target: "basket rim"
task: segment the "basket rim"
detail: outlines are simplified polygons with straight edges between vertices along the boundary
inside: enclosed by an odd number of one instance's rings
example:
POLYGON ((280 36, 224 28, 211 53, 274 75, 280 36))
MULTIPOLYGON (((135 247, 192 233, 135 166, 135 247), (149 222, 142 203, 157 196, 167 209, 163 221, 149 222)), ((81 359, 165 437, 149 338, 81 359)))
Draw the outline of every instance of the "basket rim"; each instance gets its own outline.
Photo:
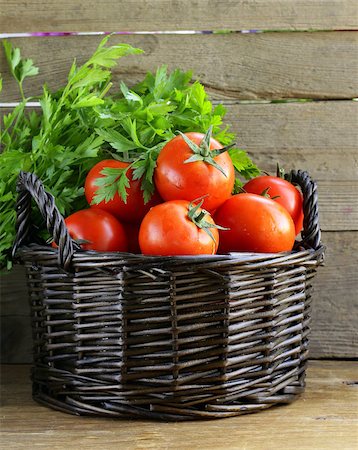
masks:
MULTIPOLYGON (((127 252, 102 252, 91 250, 76 250, 73 255, 73 265, 77 262, 106 261, 118 261, 138 263, 150 263, 164 265, 167 263, 186 263, 190 264, 201 263, 205 263, 228 262, 240 264, 249 264, 258 263, 267 264, 268 262, 277 263, 289 263, 287 262, 297 263, 297 260, 322 260, 326 248, 321 242, 317 249, 309 248, 301 248, 286 252, 270 253, 248 252, 233 252, 222 254, 204 255, 206 254, 192 255, 171 255, 173 256, 135 254, 127 252)), ((32 243, 18 248, 17 255, 21 260, 33 259, 30 255, 38 254, 39 255, 57 258, 58 250, 49 246, 32 243)))
MULTIPOLYGON (((47 230, 58 245, 56 253, 59 265, 65 269, 69 269, 73 257, 77 258, 86 255, 93 255, 93 253, 80 253, 80 244, 71 237, 66 226, 65 220, 56 206, 55 198, 46 191, 40 179, 33 173, 21 172, 18 180, 17 189, 19 193, 16 205, 17 220, 16 225, 17 233, 12 252, 14 258, 20 248, 24 246, 31 236, 31 199, 34 199, 46 223, 47 230)), ((296 251, 305 249, 320 250, 321 246, 321 232, 319 227, 317 185, 310 177, 307 171, 292 170, 287 179, 294 184, 299 186, 302 192, 304 219, 300 242, 296 241, 292 251, 283 253, 288 259, 296 251)), ((180 255, 172 257, 171 261, 183 262, 183 260, 189 262, 198 261, 202 262, 207 261, 233 260, 240 261, 244 260, 248 263, 259 259, 267 261, 274 258, 282 258, 282 253, 268 254, 247 252, 244 257, 242 252, 216 256, 210 255, 193 256, 189 255, 180 255)), ((155 261, 155 258, 167 259, 164 255, 135 256, 130 253, 122 253, 122 259, 126 256, 127 260, 140 257, 142 262, 155 261)), ((102 260, 107 254, 113 258, 114 253, 102 253, 102 260)), ((37 238, 35 242, 39 245, 37 238)))

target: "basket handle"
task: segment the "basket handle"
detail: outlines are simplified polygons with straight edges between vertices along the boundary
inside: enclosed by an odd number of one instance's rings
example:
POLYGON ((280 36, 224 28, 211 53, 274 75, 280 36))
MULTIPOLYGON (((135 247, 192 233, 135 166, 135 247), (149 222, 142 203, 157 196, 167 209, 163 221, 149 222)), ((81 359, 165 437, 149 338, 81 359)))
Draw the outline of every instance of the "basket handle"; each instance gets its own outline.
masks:
POLYGON ((318 202, 317 183, 311 179, 307 171, 293 170, 291 172, 285 175, 285 179, 300 187, 303 195, 303 210, 304 214, 303 229, 301 233, 302 240, 301 243, 304 246, 308 246, 316 250, 321 244, 321 232, 319 224, 318 202))
POLYGON ((27 172, 21 171, 18 178, 17 187, 18 196, 16 206, 17 219, 16 222, 16 236, 12 251, 13 258, 17 251, 26 241, 30 231, 31 197, 35 200, 43 217, 46 221, 47 229, 55 241, 58 245, 58 264, 66 270, 68 269, 75 250, 79 249, 78 244, 72 240, 65 224, 63 217, 55 204, 55 200, 53 196, 45 191, 43 184, 35 174, 27 172))

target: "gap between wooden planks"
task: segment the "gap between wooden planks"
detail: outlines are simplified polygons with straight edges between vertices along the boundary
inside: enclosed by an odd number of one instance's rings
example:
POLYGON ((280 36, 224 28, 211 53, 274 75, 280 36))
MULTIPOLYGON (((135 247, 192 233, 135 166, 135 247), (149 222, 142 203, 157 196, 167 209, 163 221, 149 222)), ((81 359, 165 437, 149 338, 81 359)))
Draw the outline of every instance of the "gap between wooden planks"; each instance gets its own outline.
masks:
POLYGON ((257 0, 253 1, 241 0, 232 1, 222 0, 195 1, 185 0, 129 0, 125 2, 119 2, 115 0, 79 0, 75 2, 71 0, 38 0, 34 2, 24 2, 17 0, 0 0, 0 28, 4 32, 35 31, 95 31, 102 30, 106 31, 121 30, 135 31, 142 30, 172 30, 251 29, 286 29, 293 30, 318 29, 358 29, 356 4, 354 0, 257 0))
POLYGON ((2 448, 10 449, 49 448, 54 450, 66 448, 110 450, 114 449, 133 450, 141 449, 170 450, 282 450, 296 449, 301 450, 352 450, 358 447, 358 381, 357 362, 349 361, 313 361, 309 361, 306 392, 291 405, 274 407, 263 412, 231 418, 201 422, 173 423, 78 417, 55 411, 39 405, 31 399, 30 366, 24 365, 2 366, 1 388, 2 392, 1 436, 2 448))

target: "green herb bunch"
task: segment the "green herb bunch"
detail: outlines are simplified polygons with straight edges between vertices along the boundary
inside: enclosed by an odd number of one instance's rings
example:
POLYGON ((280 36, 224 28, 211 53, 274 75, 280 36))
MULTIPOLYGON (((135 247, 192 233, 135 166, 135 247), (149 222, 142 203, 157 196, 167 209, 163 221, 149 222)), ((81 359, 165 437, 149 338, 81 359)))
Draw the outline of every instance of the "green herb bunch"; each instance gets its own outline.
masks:
MULTIPOLYGON (((196 131, 204 132, 211 126, 214 137, 224 145, 232 143, 234 136, 223 123, 225 108, 220 104, 214 107, 209 100, 204 88, 198 81, 192 82, 192 73, 177 69, 168 74, 166 66, 162 66, 154 73, 148 73, 142 82, 130 88, 122 82, 116 90, 111 81, 111 70, 122 56, 139 54, 143 51, 126 44, 107 46, 108 35, 101 42, 91 57, 80 67, 74 61, 70 69, 65 86, 52 94, 45 84, 40 98, 25 97, 23 83, 26 78, 37 75, 38 70, 30 59, 22 59, 19 48, 13 48, 9 42, 4 41, 5 54, 11 73, 18 84, 22 100, 11 112, 3 117, 0 126, 0 267, 12 267, 9 255, 15 236, 15 223, 16 181, 20 170, 34 172, 43 181, 45 188, 55 196, 57 205, 62 214, 66 216, 86 206, 83 187, 86 174, 99 160, 113 158, 129 162, 136 179, 140 179, 145 201, 149 200, 154 190, 153 177, 157 157, 163 145, 178 132, 196 131), (29 110, 26 106, 30 99, 39 101, 40 108, 29 110)), ((106 169, 94 202, 112 199, 117 190, 125 201, 128 184, 128 169, 106 169)), ((257 175, 259 171, 243 150, 231 149, 230 154, 238 174, 247 179, 257 175)), ((43 238, 47 238, 43 219, 35 211, 33 220, 43 238)))

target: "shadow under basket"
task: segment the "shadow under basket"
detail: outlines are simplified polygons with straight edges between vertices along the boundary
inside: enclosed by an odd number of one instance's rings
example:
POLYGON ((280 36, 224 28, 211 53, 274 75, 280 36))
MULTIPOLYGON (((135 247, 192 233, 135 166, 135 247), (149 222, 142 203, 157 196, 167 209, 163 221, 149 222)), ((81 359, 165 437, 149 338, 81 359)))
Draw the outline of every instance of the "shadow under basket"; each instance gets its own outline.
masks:
POLYGON ((304 199, 304 229, 292 252, 272 254, 244 253, 203 256, 153 257, 123 253, 103 253, 81 250, 70 237, 53 198, 34 174, 22 172, 18 180, 17 231, 14 253, 25 265, 27 272, 34 345, 33 398, 40 403, 64 412, 80 415, 169 420, 215 419, 259 411, 274 405, 292 402, 303 392, 308 351, 311 296, 311 282, 318 265, 322 263, 324 249, 320 241, 316 185, 305 171, 292 171, 288 177, 291 182, 300 186, 304 199), (60 245, 57 249, 34 243, 30 220, 32 197, 37 204, 55 241, 60 245))

